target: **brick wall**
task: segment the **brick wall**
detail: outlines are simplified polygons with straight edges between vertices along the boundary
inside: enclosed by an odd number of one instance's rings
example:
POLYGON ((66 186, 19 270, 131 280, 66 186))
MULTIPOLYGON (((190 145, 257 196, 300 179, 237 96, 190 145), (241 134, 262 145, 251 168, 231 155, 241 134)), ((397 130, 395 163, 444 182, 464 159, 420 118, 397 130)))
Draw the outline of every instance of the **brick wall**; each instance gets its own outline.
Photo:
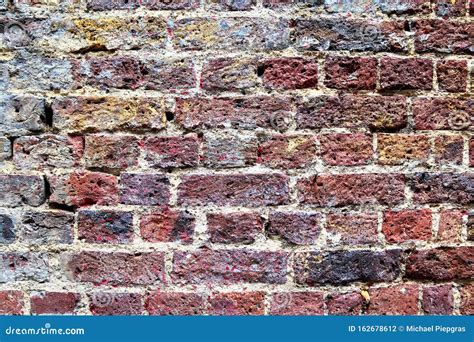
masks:
POLYGON ((205 0, 37 0, 8 0, 1 3, 0 81, 0 314, 69 313, 103 315, 123 314, 244 315, 281 314, 474 314, 474 236, 474 180, 473 97, 474 7, 466 0, 381 0, 377 1, 205 0))

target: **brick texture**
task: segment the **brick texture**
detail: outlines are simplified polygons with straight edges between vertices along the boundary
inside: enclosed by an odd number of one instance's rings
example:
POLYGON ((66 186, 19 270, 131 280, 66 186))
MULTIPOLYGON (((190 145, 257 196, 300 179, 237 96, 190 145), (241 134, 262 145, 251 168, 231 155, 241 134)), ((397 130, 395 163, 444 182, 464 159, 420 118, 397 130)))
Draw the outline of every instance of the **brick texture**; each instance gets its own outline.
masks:
POLYGON ((474 200, 473 1, 463 0, 316 0, 162 0, 0 1, 0 286, 0 315, 445 315, 474 314, 474 215, 472 205, 474 200))

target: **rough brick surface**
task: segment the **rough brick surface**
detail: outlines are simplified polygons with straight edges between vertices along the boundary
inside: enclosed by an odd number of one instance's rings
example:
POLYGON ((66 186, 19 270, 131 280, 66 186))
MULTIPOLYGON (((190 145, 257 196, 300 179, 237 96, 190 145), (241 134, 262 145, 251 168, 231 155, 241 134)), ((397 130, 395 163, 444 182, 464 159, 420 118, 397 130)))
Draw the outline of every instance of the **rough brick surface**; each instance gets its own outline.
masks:
POLYGON ((134 0, 0 0, 0 314, 145 315, 440 315, 474 314, 473 262, 474 222, 474 126, 473 1, 466 0, 134 0))

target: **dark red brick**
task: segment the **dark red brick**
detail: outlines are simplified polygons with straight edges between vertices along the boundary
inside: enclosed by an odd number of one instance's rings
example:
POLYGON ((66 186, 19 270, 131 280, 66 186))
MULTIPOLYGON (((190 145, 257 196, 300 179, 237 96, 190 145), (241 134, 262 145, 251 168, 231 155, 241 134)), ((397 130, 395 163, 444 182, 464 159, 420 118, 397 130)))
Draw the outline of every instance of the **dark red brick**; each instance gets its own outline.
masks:
POLYGON ((324 315, 324 307, 323 292, 280 292, 272 294, 270 305, 270 310, 269 314, 274 315, 289 315, 293 316, 302 315, 324 315))
POLYGON ((318 65, 317 60, 313 60, 301 58, 276 58, 263 61, 259 66, 259 75, 261 72, 263 79, 263 83, 265 87, 273 89, 294 89, 317 88, 318 84, 318 65))
POLYGON ((205 312, 205 304, 202 295, 194 293, 172 292, 166 292, 157 291, 150 293, 147 297, 145 307, 150 315, 178 315, 182 316, 197 315, 203 315, 205 312))
POLYGON ((78 293, 66 292, 37 292, 32 294, 30 299, 31 311, 32 314, 74 314, 81 296, 78 293))
POLYGON ((290 169, 308 167, 316 162, 317 154, 316 137, 312 135, 275 135, 271 136, 261 136, 261 142, 258 147, 258 162, 272 168, 277 168, 290 169))
POLYGON ((466 92, 467 83, 468 75, 468 65, 466 60, 442 60, 437 63, 437 73, 439 89, 443 91, 452 92, 466 92))
POLYGON ((322 214, 311 212, 298 212, 294 211, 290 212, 278 212, 272 211, 269 216, 267 231, 269 235, 275 235, 280 237, 288 243, 299 245, 310 245, 316 243, 321 231, 322 214))
POLYGON ((326 303, 327 308, 330 315, 360 315, 363 307, 365 307, 366 302, 364 298, 360 293, 354 292, 342 294, 336 293, 332 293, 327 296, 326 303))
POLYGON ((348 166, 365 165, 371 162, 373 158, 372 136, 369 134, 356 134, 335 133, 331 134, 325 134, 320 136, 321 153, 324 163, 328 165, 339 165, 348 166))
POLYGON ((240 315, 264 315, 264 306, 265 292, 231 292, 229 293, 218 293, 209 297, 209 302, 210 306, 209 311, 209 315, 223 315, 227 316, 240 315))
POLYGON ((328 56, 325 61, 325 85, 330 88, 357 90, 372 90, 376 88, 377 72, 377 62, 376 58, 366 57, 328 56))
POLYGON ((282 284, 286 282, 288 254, 281 252, 256 251, 248 250, 218 250, 214 251, 206 249, 202 249, 195 252, 190 252, 178 251, 174 253, 172 278, 175 283, 196 284, 227 284, 247 282, 248 283, 259 283, 282 284))
POLYGON ((11 290, 4 290, 0 292, 0 315, 20 315, 24 314, 24 296, 23 292, 19 291, 11 290))
POLYGON ((143 148, 145 152, 145 159, 148 167, 155 168, 169 168, 192 167, 197 166, 199 157, 199 143, 196 134, 189 134, 189 135, 174 137, 149 137, 144 140, 143 144, 143 148))
POLYGON ((79 239, 89 243, 130 243, 133 239, 133 214, 130 212, 126 212, 107 210, 81 210, 78 214, 78 237, 79 239))
POLYGON ((432 223, 432 213, 430 209, 425 209, 421 210, 412 210, 390 211, 384 212, 382 231, 385 236, 385 239, 390 243, 399 243, 414 240, 430 240, 432 235, 431 229, 432 223))
POLYGON ((327 243, 334 246, 343 245, 350 245, 373 244, 378 242, 377 229, 378 221, 377 214, 365 213, 358 214, 346 213, 336 214, 338 213, 331 213, 326 216, 326 221, 327 243))
POLYGON ((215 204, 221 206, 247 206, 252 207, 277 205, 289 203, 289 196, 288 177, 281 174, 245 174, 215 175, 190 175, 182 177, 181 182, 178 188, 178 203, 181 205, 202 205, 215 204))
POLYGON ((474 167, 474 137, 471 137, 469 141, 469 166, 474 167))
POLYGON ((436 162, 442 165, 450 164, 461 165, 463 157, 464 141, 462 135, 440 135, 435 138, 433 154, 436 162))
POLYGON ((207 226, 210 237, 210 241, 214 243, 253 243, 258 235, 263 233, 264 227, 264 220, 258 213, 252 212, 234 212, 230 213, 207 213, 207 226))
POLYGON ((167 205, 170 198, 170 183, 167 176, 160 174, 123 173, 122 172, 120 182, 120 203, 131 205, 144 205, 148 206, 157 205, 167 205))
POLYGON ((425 98, 421 97, 413 99, 413 113, 415 124, 415 128, 418 130, 471 130, 474 126, 474 101, 452 98, 445 98, 441 97, 433 98, 425 98))
POLYGON ((195 220, 192 214, 186 211, 175 210, 165 207, 140 216, 140 233, 143 240, 150 242, 167 242, 180 241, 184 243, 192 243, 195 225, 195 220))
POLYGON ((106 316, 121 315, 119 316, 140 315, 143 313, 143 299, 141 294, 135 293, 124 293, 102 292, 95 292, 89 295, 89 299, 90 303, 89 308, 93 315, 102 315, 106 316))
POLYGON ((420 203, 424 204, 429 203, 442 203, 446 202, 451 203, 466 204, 471 203, 474 199, 474 174, 468 173, 462 173, 458 174, 452 173, 430 173, 425 172, 414 174, 409 184, 413 193, 413 199, 415 203, 420 203))
POLYGON ((299 199, 301 203, 314 204, 320 206, 326 206, 333 207, 350 205, 373 204, 379 204, 392 205, 400 203, 404 200, 404 176, 395 174, 343 174, 333 175, 323 174, 301 179, 297 182, 297 187, 299 194, 299 199))
POLYGON ((367 309, 367 314, 378 315, 414 315, 418 314, 418 296, 419 288, 415 285, 397 285, 392 287, 380 288, 369 288, 370 302, 367 309))
POLYGON ((422 307, 423 311, 427 314, 438 315, 452 315, 454 307, 454 299, 452 285, 448 284, 425 286, 423 288, 422 303, 422 307))
POLYGON ((380 86, 382 90, 400 90, 409 89, 430 90, 433 86, 433 61, 429 59, 415 58, 401 58, 385 57, 380 60, 380 86))

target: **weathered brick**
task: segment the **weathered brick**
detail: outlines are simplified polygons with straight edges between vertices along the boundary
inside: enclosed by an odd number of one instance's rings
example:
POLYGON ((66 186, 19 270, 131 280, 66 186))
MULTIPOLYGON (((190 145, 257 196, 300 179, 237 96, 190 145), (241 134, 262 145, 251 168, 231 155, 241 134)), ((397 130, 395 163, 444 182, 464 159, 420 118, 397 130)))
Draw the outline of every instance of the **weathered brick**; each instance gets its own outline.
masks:
POLYGON ((11 158, 12 154, 12 149, 10 140, 6 137, 0 137, 0 162, 8 159, 11 158))
POLYGON ((278 293, 273 293, 271 298, 269 315, 289 315, 293 316, 300 315, 323 315, 324 311, 324 307, 323 292, 280 292, 278 293))
POLYGON ((423 250, 416 250, 411 253, 407 259, 405 277, 411 279, 447 280, 461 279, 470 279, 474 277, 474 270, 471 265, 474 261, 474 247, 457 247, 451 248, 448 247, 444 248, 438 248, 423 250))
POLYGON ((342 21, 338 18, 326 18, 322 19, 296 19, 293 23, 294 28, 291 34, 291 38, 297 50, 338 51, 344 50, 353 51, 365 51, 378 52, 387 51, 398 52, 407 50, 407 38, 402 21, 383 21, 352 19, 346 19, 342 21))
POLYGON ((209 128, 219 128, 228 127, 246 129, 254 129, 258 127, 267 128, 272 128, 278 130, 287 128, 276 125, 280 118, 283 121, 290 118, 291 114, 291 103, 289 99, 284 97, 278 97, 261 96, 257 97, 215 98, 204 98, 200 97, 188 98, 178 98, 176 101, 176 123, 186 129, 209 128))
POLYGON ((316 137, 313 135, 291 134, 293 135, 274 135, 268 136, 262 135, 260 138, 260 143, 258 147, 258 162, 269 167, 276 168, 291 169, 308 167, 316 162, 317 154, 316 137))
POLYGON ((81 210, 78 214, 78 237, 79 239, 89 243, 130 243, 133 239, 133 214, 130 212, 126 212, 107 210, 81 210))
POLYGON ((257 69, 257 64, 254 60, 243 59, 219 58, 207 61, 203 66, 201 74, 201 88, 210 92, 220 92, 227 91, 236 92, 245 91, 255 87, 258 85, 257 69))
POLYGON ((418 130, 471 130, 474 126, 474 101, 452 98, 445 98, 441 97, 433 98, 425 98, 421 97, 413 99, 413 113, 415 124, 415 128, 418 130))
POLYGON ((48 134, 40 136, 25 136, 14 140, 13 151, 14 156, 13 161, 17 167, 21 168, 30 169, 61 168, 70 168, 78 165, 83 153, 83 142, 82 137, 77 137, 53 135, 48 134))
MULTIPOLYGON (((287 21, 282 19, 275 19, 222 17, 224 18, 188 18, 176 20, 172 25, 172 30, 173 34, 172 41, 175 48, 186 50, 216 50, 220 51, 265 50, 279 50, 288 46, 289 42, 289 30, 287 21)), ((229 3, 248 3, 248 0, 223 0, 229 3)))
POLYGON ((298 128, 308 128, 319 129, 333 127, 358 128, 364 128, 372 130, 393 130, 400 129, 406 126, 407 122, 406 112, 407 108, 406 99, 400 96, 352 96, 333 97, 322 96, 318 97, 313 97, 303 101, 299 101, 296 118, 298 128))
POLYGON ((297 284, 312 286, 318 286, 321 284, 331 284, 340 285, 359 281, 372 282, 388 282, 392 281, 398 277, 401 270, 402 254, 400 250, 389 250, 381 252, 376 252, 368 250, 357 250, 355 251, 338 251, 322 253, 320 252, 302 252, 296 254, 293 267, 295 272, 295 280, 297 284))
POLYGON ((469 166, 474 167, 474 137, 471 137, 469 141, 469 166))
POLYGON ((101 205, 113 205, 118 203, 118 192, 117 179, 115 176, 99 172, 79 171, 72 172, 74 173, 57 176, 51 176, 48 180, 50 183, 52 192, 48 202, 55 204, 73 206, 87 206, 96 204, 101 205))
POLYGON ((301 179, 297 182, 297 187, 299 194, 299 201, 302 203, 314 204, 320 206, 336 207, 339 206, 369 204, 379 204, 392 205, 400 203, 404 200, 404 176, 395 174, 341 174, 335 175, 323 174, 301 179))
POLYGON ((275 235, 280 237, 287 242, 298 245, 310 245, 316 242, 321 232, 321 228, 322 215, 314 212, 278 212, 272 211, 269 216, 267 231, 269 235, 275 235))
POLYGON ((463 222, 463 218, 464 212, 461 210, 457 210, 454 209, 450 210, 444 210, 440 212, 439 225, 438 224, 437 241, 446 241, 455 242, 459 240, 462 230, 463 222))
POLYGON ((264 229, 264 220, 258 213, 252 212, 234 212, 230 213, 207 213, 207 226, 210 237, 210 241, 214 243, 253 243, 258 235, 263 233, 264 229))
POLYGON ((426 0, 382 0, 379 5, 382 12, 389 14, 414 14, 418 13, 423 14, 427 14, 431 12, 431 6, 430 1, 426 0))
POLYGON ((378 239, 377 234, 377 229, 378 221, 376 213, 359 213, 340 213, 342 214, 332 213, 326 216, 326 221, 327 243, 334 246, 343 245, 350 245, 373 244, 377 243, 378 239))
POLYGON ((75 61, 76 66, 74 70, 76 82, 82 86, 87 85, 101 89, 106 89, 113 88, 134 90, 139 89, 169 91, 176 91, 194 88, 196 83, 193 64, 188 60, 167 60, 139 59, 135 57, 123 56, 116 56, 112 57, 92 57, 82 61, 75 61))
POLYGON ((9 290, 0 291, 0 303, 2 303, 0 306, 0 315, 20 315, 24 313, 24 295, 22 291, 9 290))
POLYGON ((165 109, 161 100, 152 98, 125 98, 113 96, 102 97, 102 96, 77 96, 75 97, 68 97, 58 98, 54 100, 52 105, 53 115, 53 126, 63 132, 96 132, 108 130, 127 130, 136 131, 157 130, 165 127, 165 109))
POLYGON ((412 29, 415 33, 415 52, 435 52, 449 54, 472 54, 472 32, 474 24, 471 22, 463 22, 438 19, 426 19, 422 20, 417 20, 412 23, 412 29))
POLYGON ((80 282, 89 282, 98 285, 121 285, 125 286, 134 285, 149 285, 164 282, 164 254, 159 252, 143 253, 138 252, 134 254, 122 252, 109 252, 84 251, 73 254, 64 255, 64 266, 69 275, 72 280, 80 282))
POLYGON ((330 88, 357 90, 372 90, 376 88, 377 72, 377 62, 376 58, 366 57, 328 56, 325 61, 325 85, 330 88))
POLYGON ((23 214, 21 221, 21 225, 22 229, 21 236, 24 241, 28 243, 43 244, 53 243, 56 244, 70 244, 73 242, 74 214, 62 211, 28 211, 23 214))
POLYGON ((453 294, 452 285, 448 284, 443 284, 441 285, 437 285, 427 286, 423 287, 422 302, 422 307, 423 311, 427 314, 436 315, 452 315, 454 307, 454 298, 453 294))
POLYGON ((268 174, 255 174, 209 175, 189 175, 181 178, 181 182, 178 188, 178 204, 183 205, 199 205, 216 204, 220 206, 251 206, 249 207, 278 205, 288 203, 289 199, 289 194, 288 177, 282 174, 272 173, 268 174))
POLYGON ((28 252, 2 252, 0 255, 0 283, 9 283, 19 281, 27 281, 25 280, 40 282, 45 282, 49 279, 50 271, 48 260, 48 256, 44 253, 28 252))
POLYGON ((355 292, 351 292, 343 294, 337 293, 331 293, 327 296, 326 303, 327 308, 330 315, 359 315, 366 303, 363 296, 359 293, 355 292))
POLYGON ((257 159, 258 142, 256 137, 253 135, 246 135, 234 132, 205 132, 203 139, 203 144, 202 155, 200 159, 203 164, 210 168, 224 168, 241 167, 250 165, 254 165, 257 159))
POLYGON ((90 135, 85 137, 85 145, 84 154, 85 164, 88 168, 112 170, 117 169, 125 169, 137 165, 140 152, 137 138, 133 136, 117 135, 110 136, 106 135, 90 135))
POLYGON ((463 315, 473 315, 474 313, 474 295, 473 297, 474 289, 474 284, 466 284, 460 288, 461 300, 460 309, 460 313, 463 315))
POLYGON ((463 137, 460 135, 440 135, 435 138, 433 151, 434 157, 436 162, 442 165, 450 164, 454 164, 458 165, 462 164, 464 143, 463 137))
POLYGON ((47 292, 44 291, 40 292, 33 292, 30 298, 31 314, 47 314, 51 315, 56 314, 73 314, 75 311, 80 298, 79 293, 67 292, 47 292))
POLYGON ((341 1, 325 0, 325 9, 329 12, 354 14, 352 13, 373 15, 379 11, 388 14, 417 14, 415 13, 423 14, 431 13, 430 6, 430 1, 424 0, 385 0, 370 2, 363 0, 341 1))
POLYGON ((205 305, 203 297, 199 294, 194 293, 172 292, 166 292, 156 291, 151 293, 147 297, 145 307, 150 315, 187 315, 185 316, 194 315, 203 315, 205 311, 205 305))
POLYGON ((265 292, 231 292, 229 293, 218 293, 209 297, 209 302, 210 306, 209 311, 209 315, 223 315, 227 316, 238 315, 264 315, 264 306, 265 292))
POLYGON ((318 87, 318 65, 317 60, 313 60, 294 57, 292 58, 281 58, 269 59, 262 61, 259 65, 258 73, 262 76, 264 86, 271 89, 293 89, 316 88, 318 87))
POLYGON ((437 16, 449 18, 447 17, 461 17, 465 16, 466 12, 466 4, 468 0, 458 0, 454 1, 444 0, 435 0, 435 12, 437 16))
POLYGON ((369 288, 370 302, 367 309, 367 314, 380 315, 416 315, 418 312, 418 286, 414 285, 399 285, 395 286, 382 288, 369 288))
POLYGON ((186 211, 173 210, 165 207, 164 208, 142 215, 140 219, 140 233, 143 240, 151 242, 167 242, 180 241, 184 243, 192 243, 195 225, 195 219, 193 215, 186 211))
POLYGON ((8 244, 12 243, 16 240, 17 236, 16 230, 17 230, 14 217, 11 215, 4 214, 0 214, 0 245, 3 244, 8 244))
POLYGON ((44 203, 46 199, 45 196, 45 185, 43 177, 37 176, 18 175, 12 174, 0 175, 0 206, 9 207, 16 207, 26 205, 37 207, 44 203))
POLYGON ((399 58, 385 57, 380 60, 380 86, 382 90, 400 90, 409 89, 430 90, 433 86, 433 63, 431 59, 413 58, 399 58))
POLYGON ((246 10, 250 10, 256 6, 256 0, 211 0, 208 2, 214 6, 211 7, 220 10, 241 11, 246 10))
POLYGON ((89 299, 90 303, 89 308, 93 315, 100 315, 109 316, 118 315, 122 316, 137 315, 141 315, 144 309, 143 302, 143 296, 138 293, 124 293, 102 292, 95 292, 89 295, 89 299))
POLYGON ((165 175, 159 174, 122 173, 120 179, 120 203, 131 205, 164 205, 168 204, 170 197, 170 184, 169 179, 165 175))
POLYGON ((390 243, 398 243, 413 240, 430 240, 432 234, 431 230, 432 220, 432 213, 430 209, 424 209, 422 210, 412 210, 390 211, 384 212, 382 227, 382 231, 385 236, 385 239, 390 243))
POLYGON ((468 66, 466 60, 442 60, 437 63, 436 68, 437 72, 438 82, 439 89, 444 91, 451 92, 465 92, 466 90, 468 75, 468 66))
POLYGON ((248 250, 214 250, 203 249, 195 252, 190 252, 178 251, 174 253, 172 277, 174 283, 197 284, 223 284, 240 283, 244 282, 249 283, 258 283, 281 284, 286 283, 287 265, 288 254, 283 252, 256 251, 248 250))
POLYGON ((467 204, 472 202, 474 198, 474 174, 468 173, 462 173, 458 174, 452 173, 430 173, 424 172, 414 174, 409 184, 413 193, 413 199, 415 203, 441 203, 446 202, 463 204, 467 204))
POLYGON ((320 136, 321 155, 325 164, 330 165, 335 165, 352 166, 369 164, 373 159, 372 135, 368 134, 356 133, 357 134, 337 133, 333 133, 331 134, 325 134, 320 136))
POLYGON ((467 227, 467 239, 470 241, 474 241, 474 213, 470 212, 468 216, 467 227))
POLYGON ((87 9, 94 11, 121 10, 131 10, 144 7, 142 8, 153 10, 172 10, 191 9, 199 7, 199 1, 195 0, 180 0, 158 1, 151 1, 129 0, 117 0, 113 1, 107 0, 87 0, 87 9))
POLYGON ((427 162, 430 152, 430 144, 429 137, 421 134, 379 134, 377 137, 377 145, 378 163, 388 165, 399 165, 408 162, 424 163, 427 162))
POLYGON ((143 149, 145 153, 145 160, 148 167, 155 168, 170 168, 193 167, 198 165, 199 155, 199 142, 196 134, 189 134, 188 135, 173 137, 149 137, 143 140, 143 149))

